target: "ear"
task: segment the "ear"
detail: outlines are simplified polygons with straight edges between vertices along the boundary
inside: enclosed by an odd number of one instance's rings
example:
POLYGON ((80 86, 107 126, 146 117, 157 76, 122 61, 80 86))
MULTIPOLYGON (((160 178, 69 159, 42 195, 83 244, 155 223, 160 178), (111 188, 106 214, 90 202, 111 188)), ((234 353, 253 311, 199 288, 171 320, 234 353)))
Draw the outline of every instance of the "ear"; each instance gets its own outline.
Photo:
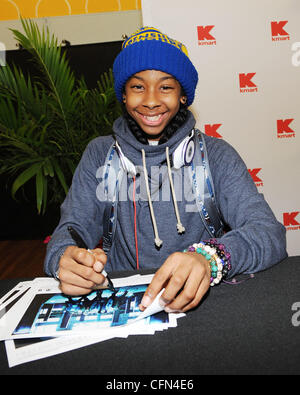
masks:
POLYGON ((127 95, 123 94, 122 99, 122 100, 125 105, 126 101, 126 96, 127 95))
POLYGON ((182 104, 186 104, 187 102, 187 97, 185 96, 181 96, 180 101, 182 104))

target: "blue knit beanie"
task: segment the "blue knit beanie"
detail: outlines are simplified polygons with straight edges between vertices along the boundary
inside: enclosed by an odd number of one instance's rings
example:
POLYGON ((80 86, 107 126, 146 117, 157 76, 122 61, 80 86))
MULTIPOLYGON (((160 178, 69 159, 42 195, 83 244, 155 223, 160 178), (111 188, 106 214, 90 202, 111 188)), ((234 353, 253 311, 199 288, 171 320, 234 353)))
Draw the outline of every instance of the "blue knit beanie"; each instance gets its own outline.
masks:
POLYGON ((116 58, 114 62, 113 69, 116 96, 121 103, 124 86, 129 78, 134 74, 144 70, 158 70, 170 74, 178 80, 184 90, 187 97, 187 106, 191 105, 194 99, 195 91, 198 80, 198 73, 189 58, 186 47, 181 43, 168 37, 157 29, 150 27, 143 27, 125 40, 122 46, 122 50, 116 58))

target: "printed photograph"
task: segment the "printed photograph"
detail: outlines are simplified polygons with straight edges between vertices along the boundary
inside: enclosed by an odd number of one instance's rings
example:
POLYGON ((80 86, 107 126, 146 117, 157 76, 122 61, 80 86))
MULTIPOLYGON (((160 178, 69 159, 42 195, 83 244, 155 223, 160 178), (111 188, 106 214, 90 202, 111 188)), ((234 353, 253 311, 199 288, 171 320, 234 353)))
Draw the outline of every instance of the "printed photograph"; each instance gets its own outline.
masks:
MULTIPOLYGON (((117 288, 115 292, 107 289, 95 291, 86 296, 74 297, 67 296, 63 294, 52 294, 46 293, 36 294, 19 323, 13 332, 13 335, 31 335, 35 337, 40 336, 59 336, 67 332, 72 333, 115 327, 127 324, 136 319, 141 313, 138 306, 148 285, 136 285, 132 286, 124 286, 117 288)), ((168 323, 168 314, 164 312, 145 318, 147 324, 168 323)))

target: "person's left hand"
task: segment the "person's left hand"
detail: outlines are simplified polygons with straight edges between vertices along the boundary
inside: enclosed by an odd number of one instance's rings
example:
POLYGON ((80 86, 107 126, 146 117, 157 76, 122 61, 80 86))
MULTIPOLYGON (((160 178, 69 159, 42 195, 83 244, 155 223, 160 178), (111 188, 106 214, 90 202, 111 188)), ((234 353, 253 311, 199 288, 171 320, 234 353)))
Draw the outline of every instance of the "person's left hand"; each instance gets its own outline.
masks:
POLYGON ((175 252, 168 257, 164 263, 155 274, 142 299, 140 306, 140 310, 144 311, 153 301, 159 292, 164 288, 166 288, 160 297, 160 303, 164 308, 166 312, 185 312, 197 306, 210 287, 211 270, 209 262, 200 254, 193 252, 175 252))

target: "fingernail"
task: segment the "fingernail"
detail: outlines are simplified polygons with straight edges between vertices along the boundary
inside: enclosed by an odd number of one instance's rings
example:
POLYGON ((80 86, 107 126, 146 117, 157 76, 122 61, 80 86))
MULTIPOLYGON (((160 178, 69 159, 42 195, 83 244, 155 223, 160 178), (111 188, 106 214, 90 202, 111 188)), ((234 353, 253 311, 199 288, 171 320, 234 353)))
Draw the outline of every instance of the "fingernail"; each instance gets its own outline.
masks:
POLYGON ((107 279, 105 279, 105 281, 101 284, 97 284, 92 287, 93 290, 106 289, 108 288, 109 284, 107 279))
POLYGON ((168 307, 167 306, 164 310, 166 311, 164 312, 171 313, 176 313, 180 311, 176 310, 175 310, 168 307))
POLYGON ((152 299, 149 296, 145 295, 144 295, 142 299, 141 304, 142 305, 145 307, 147 307, 152 303, 152 299))
POLYGON ((101 272, 103 268, 103 264, 101 262, 97 261, 96 261, 93 266, 93 269, 97 272, 101 272))

